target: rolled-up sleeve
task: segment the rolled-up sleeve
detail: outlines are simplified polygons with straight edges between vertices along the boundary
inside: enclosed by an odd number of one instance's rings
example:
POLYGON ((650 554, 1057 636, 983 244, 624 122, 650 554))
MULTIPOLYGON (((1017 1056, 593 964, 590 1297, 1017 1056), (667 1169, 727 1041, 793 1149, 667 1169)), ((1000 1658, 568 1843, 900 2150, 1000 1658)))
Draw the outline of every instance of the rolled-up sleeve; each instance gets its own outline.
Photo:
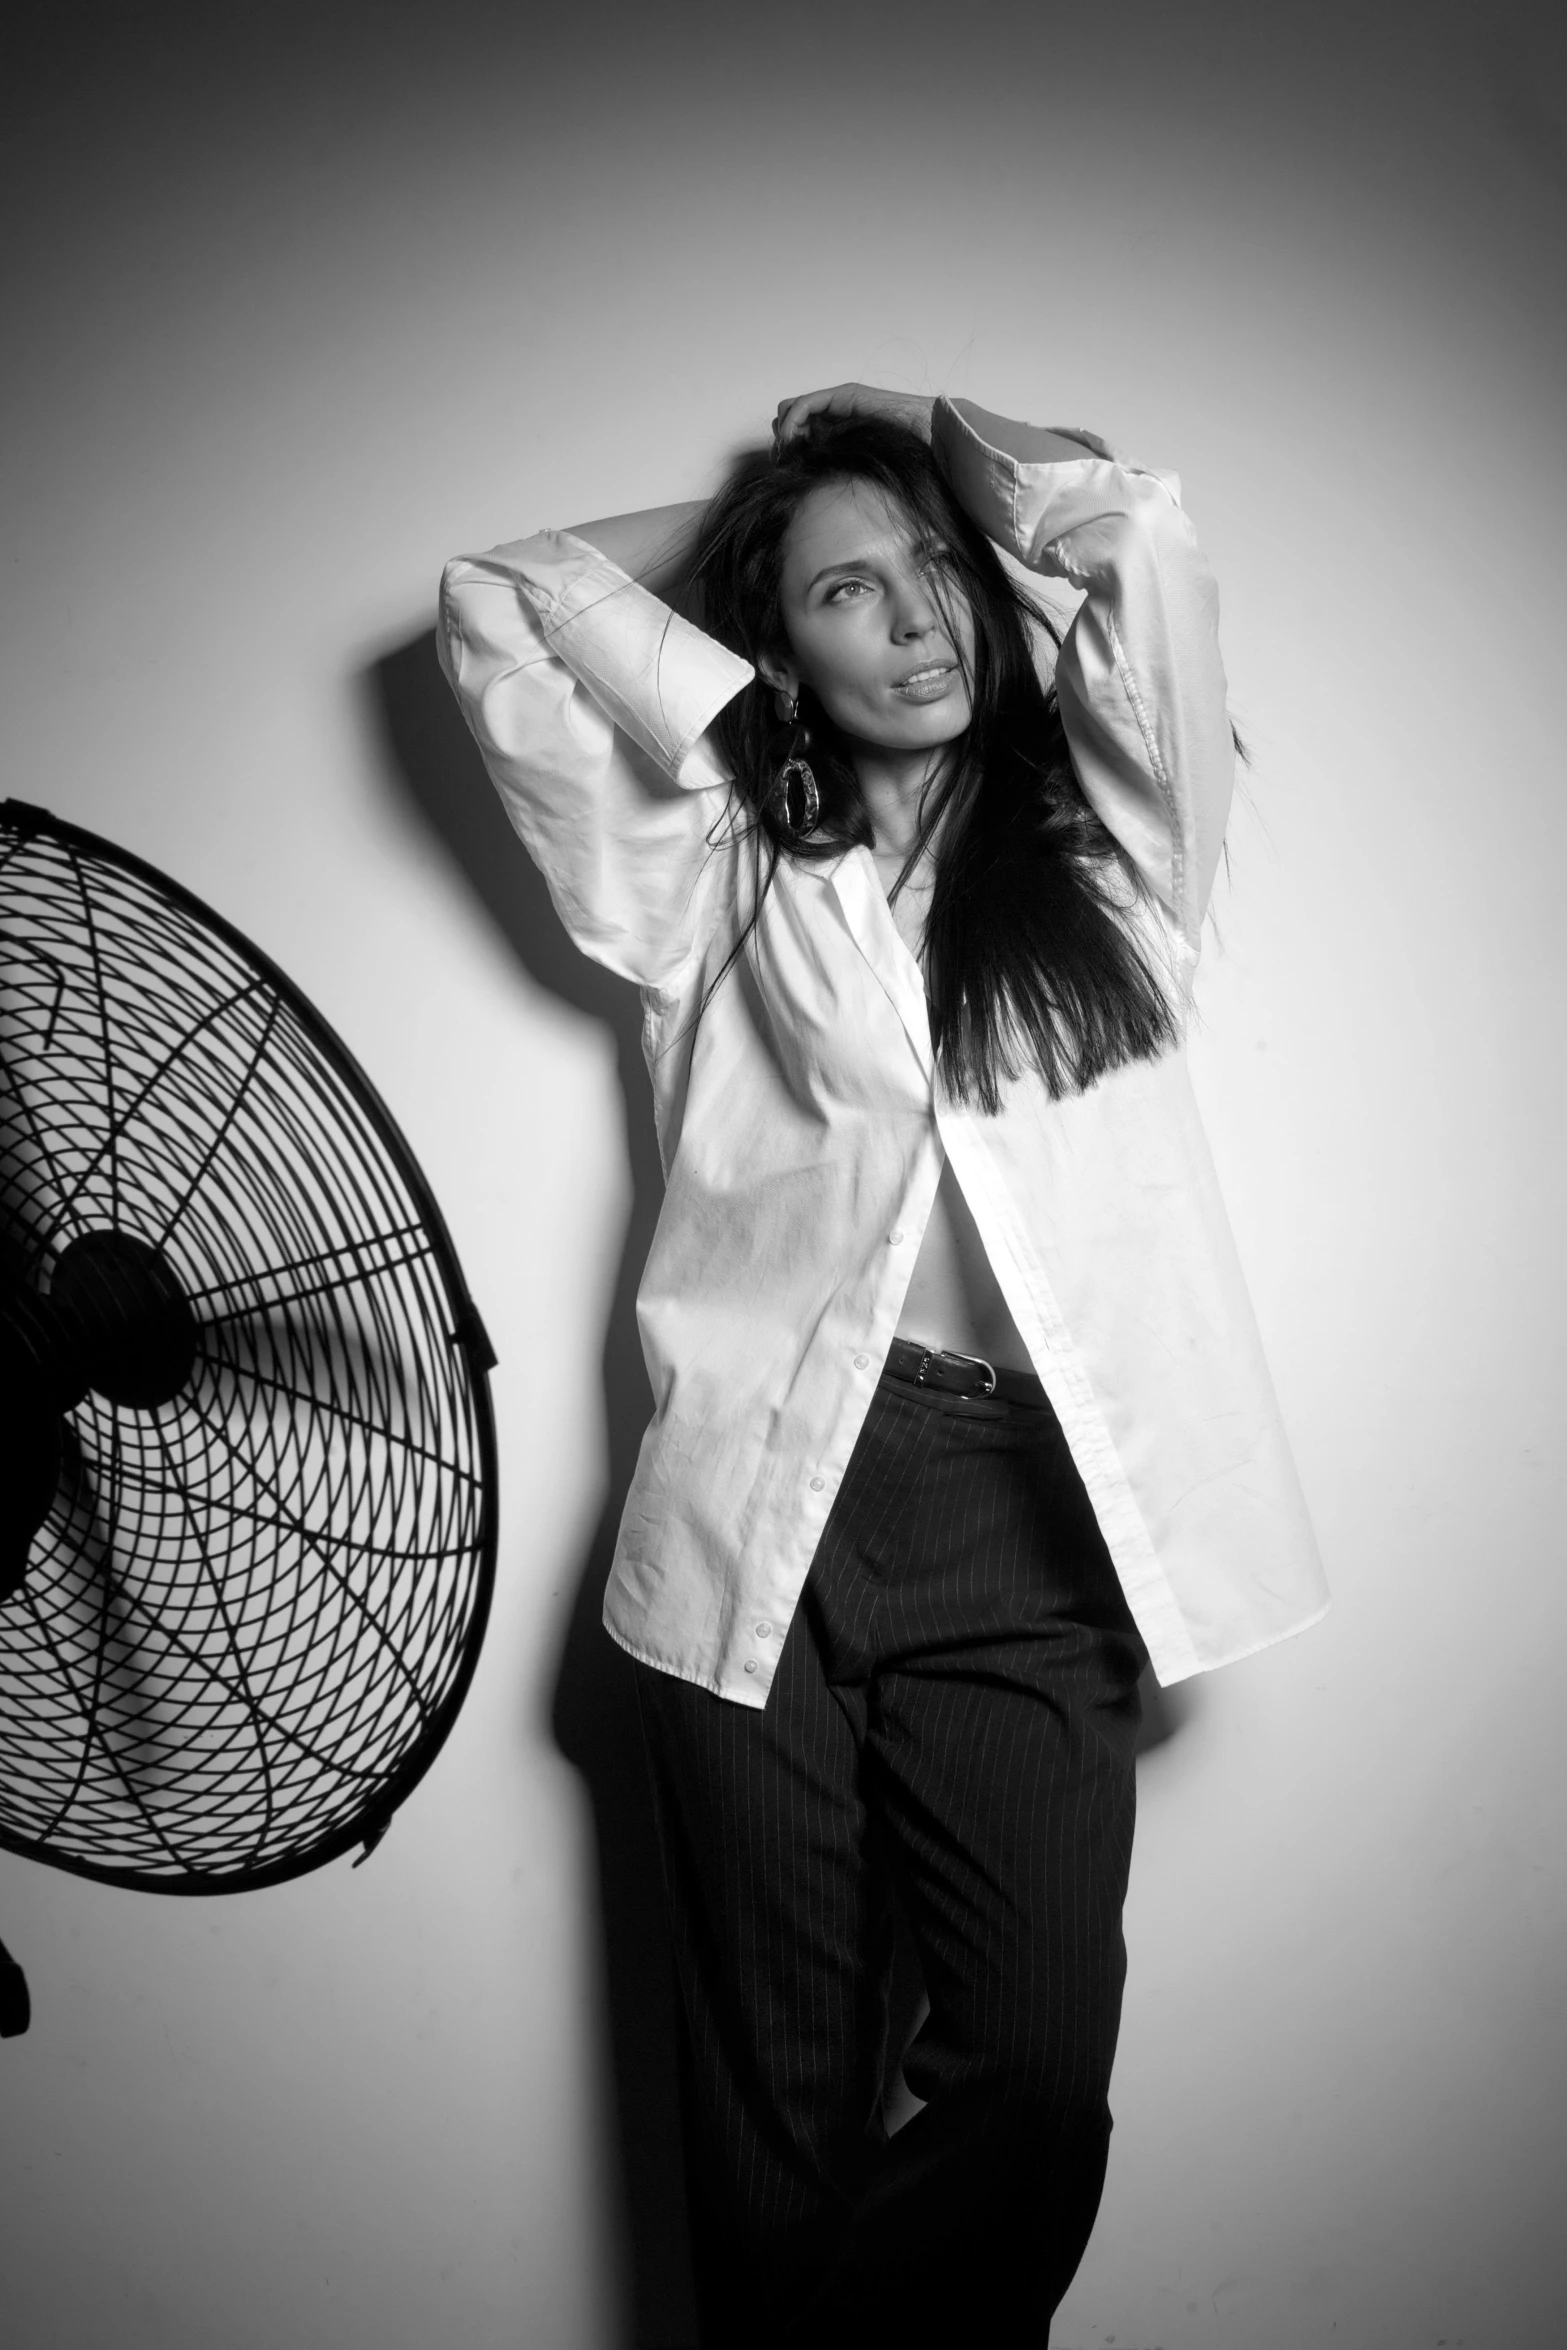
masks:
POLYGON ((442 664, 514 827, 543 874, 564 925, 585 953, 642 986, 665 986, 699 945, 732 838, 725 814, 731 779, 708 732, 717 713, 754 675, 749 665, 668 608, 585 542, 565 533, 547 532, 448 564, 442 580, 438 637, 442 664))
POLYGON ((955 402, 936 402, 932 444, 957 497, 989 536, 1028 567, 1084 591, 1055 668, 1062 718, 1084 794, 1143 875, 1193 956, 1217 869, 1233 790, 1235 754, 1218 640, 1218 590, 1181 505, 1176 477, 1122 463, 1096 434, 1061 427, 1044 436, 984 415, 984 431, 955 402), (1029 445, 1042 439, 1080 451, 1035 459, 1029 445))

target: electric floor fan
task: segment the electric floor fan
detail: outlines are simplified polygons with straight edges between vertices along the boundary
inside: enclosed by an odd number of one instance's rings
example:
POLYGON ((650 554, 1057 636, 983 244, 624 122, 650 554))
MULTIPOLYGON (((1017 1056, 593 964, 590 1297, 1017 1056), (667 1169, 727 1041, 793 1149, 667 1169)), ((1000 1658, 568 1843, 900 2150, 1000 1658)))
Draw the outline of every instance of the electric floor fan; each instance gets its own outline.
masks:
MULTIPOLYGON (((473 1672, 491 1595, 496 1538, 495 1445, 487 1376, 494 1359, 430 1190, 390 1115, 340 1040, 271 961, 189 893, 125 852, 38 809, 0 802, 0 1848, 117 1886, 206 1895, 272 1885, 378 1839, 447 1736, 473 1672)), ((0 2032, 26 2028, 27 1986, 12 1963, 0 1963, 0 2032)))

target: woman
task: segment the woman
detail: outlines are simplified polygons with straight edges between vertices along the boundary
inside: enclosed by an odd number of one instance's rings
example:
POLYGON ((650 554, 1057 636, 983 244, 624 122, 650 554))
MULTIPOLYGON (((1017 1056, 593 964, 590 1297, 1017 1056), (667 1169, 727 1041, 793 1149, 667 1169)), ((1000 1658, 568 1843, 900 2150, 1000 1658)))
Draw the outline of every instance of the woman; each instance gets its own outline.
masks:
POLYGON ((842 386, 783 404, 770 457, 742 466, 714 502, 546 533, 447 568, 442 656, 494 779, 578 944, 641 987, 667 1194, 638 1302, 655 1408, 621 1526, 605 1622, 637 1661, 687 2032, 688 2133, 705 2341, 1042 2342, 1091 2230, 1106 2163, 1141 1668, 1168 1682, 1244 1655, 1317 1619, 1327 1597, 1186 1077, 1180 1041, 1234 774, 1213 587, 1169 478, 1118 462, 1093 434, 1021 427, 973 407, 842 386), (889 2137, 881 2117, 891 1896, 909 1919, 931 2007, 903 2068, 924 2109, 889 2137), (1084 592, 1046 681, 1042 621, 996 550, 1084 592), (661 599, 689 593, 706 633, 661 599))

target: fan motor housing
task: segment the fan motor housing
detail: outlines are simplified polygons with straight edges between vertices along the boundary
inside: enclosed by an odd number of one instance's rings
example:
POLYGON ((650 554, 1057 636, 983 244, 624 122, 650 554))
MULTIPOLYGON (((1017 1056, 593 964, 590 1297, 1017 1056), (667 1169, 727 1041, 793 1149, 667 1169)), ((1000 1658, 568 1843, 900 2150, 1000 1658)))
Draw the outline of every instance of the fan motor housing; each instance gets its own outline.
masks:
POLYGON ((181 1284, 158 1248, 130 1233, 110 1229, 89 1232, 71 1241, 52 1265, 47 1296, 48 1320, 54 1325, 65 1388, 61 1408, 69 1408, 91 1390, 123 1408, 149 1409, 171 1401, 188 1382, 197 1354, 198 1329, 181 1284))

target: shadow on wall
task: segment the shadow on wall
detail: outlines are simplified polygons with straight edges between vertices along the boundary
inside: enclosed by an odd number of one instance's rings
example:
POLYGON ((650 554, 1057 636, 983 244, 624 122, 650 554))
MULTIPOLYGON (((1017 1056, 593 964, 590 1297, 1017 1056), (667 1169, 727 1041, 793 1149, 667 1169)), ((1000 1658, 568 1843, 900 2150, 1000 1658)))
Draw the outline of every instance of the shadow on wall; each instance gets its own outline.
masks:
POLYGON ((601 1357, 609 1460, 605 1507, 582 1564, 554 1686, 551 1727, 560 1750, 586 1781, 595 1825, 606 2018, 631 2269, 627 2292, 634 2350, 668 2350, 696 2339, 681 2176, 673 1985, 658 1858, 630 1660, 601 1627, 601 1607, 623 1504, 652 1405, 635 1318, 635 1295, 662 1201, 662 1174, 641 1044, 641 1006, 637 990, 584 957, 563 930, 538 872, 514 835, 439 666, 434 633, 428 630, 374 662, 368 677, 376 728, 394 775, 532 981, 575 1010, 600 1021, 614 1039, 632 1184, 632 1204, 601 1357))
MULTIPOLYGON (((607 2025, 631 2270, 628 2293, 633 2350, 667 2350, 696 2339, 679 2140, 674 1998, 659 1865, 629 1660, 602 1628, 600 1612, 622 1509, 652 1405, 635 1317, 635 1297, 661 1205, 663 1182, 642 1045, 638 991, 584 957, 562 929, 539 874, 511 829, 439 666, 433 630, 424 632, 375 661, 367 675, 374 728, 398 782, 534 983, 603 1024, 615 1041, 633 1202, 611 1304, 602 1358, 609 1457, 606 1503, 581 1569, 555 1685, 551 1724, 558 1746, 587 1782, 595 1823, 607 2025)), ((1186 1686, 1164 1694, 1146 1674, 1140 1754, 1162 1745, 1181 1727, 1194 1701, 1186 1686)), ((893 2047, 906 2046, 924 2013, 916 1963, 906 1946, 899 1954, 893 1998, 893 2047)))

